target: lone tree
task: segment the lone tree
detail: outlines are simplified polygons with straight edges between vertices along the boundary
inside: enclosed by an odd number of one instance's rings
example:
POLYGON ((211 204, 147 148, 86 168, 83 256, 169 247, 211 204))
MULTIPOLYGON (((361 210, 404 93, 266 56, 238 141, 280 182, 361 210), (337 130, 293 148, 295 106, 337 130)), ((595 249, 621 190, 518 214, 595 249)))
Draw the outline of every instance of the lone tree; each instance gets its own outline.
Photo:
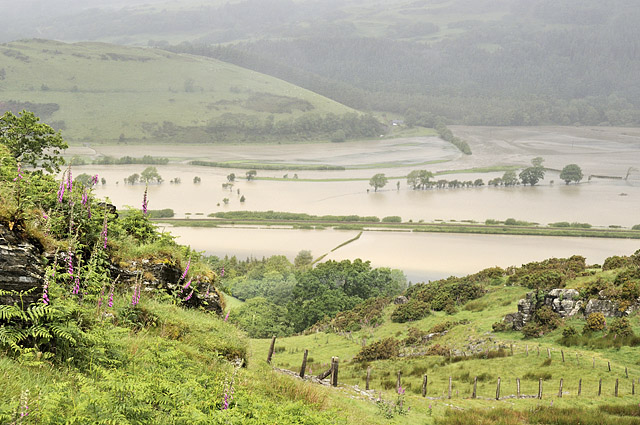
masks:
POLYGON ((543 167, 537 167, 529 167, 523 170, 519 175, 520 179, 524 185, 528 184, 532 186, 536 184, 544 178, 545 171, 543 167))
POLYGON ((580 182, 583 178, 583 174, 581 169, 578 165, 574 164, 570 164, 565 166, 561 172, 560 177, 567 185, 572 181, 576 183, 580 182))
POLYGON ((60 155, 62 150, 67 149, 68 145, 64 142, 60 133, 56 133, 48 124, 39 123, 39 119, 31 112, 24 110, 17 116, 9 111, 0 118, 0 143, 6 146, 18 162, 35 167, 40 166, 49 172, 60 171, 60 165, 64 164, 64 160, 60 155))
POLYGON ((247 181, 250 181, 254 179, 257 174, 257 171, 255 170, 250 170, 246 172, 246 177, 247 181))
POLYGON ((163 180, 161 176, 159 174, 156 167, 150 166, 148 167, 142 171, 140 177, 140 181, 146 183, 150 183, 154 181, 161 183, 163 180))
POLYGON ((377 173, 379 174, 376 174, 370 179, 369 184, 374 187, 374 191, 378 192, 377 191, 378 188, 382 188, 383 187, 388 183, 388 179, 386 178, 385 174, 381 173, 377 173))

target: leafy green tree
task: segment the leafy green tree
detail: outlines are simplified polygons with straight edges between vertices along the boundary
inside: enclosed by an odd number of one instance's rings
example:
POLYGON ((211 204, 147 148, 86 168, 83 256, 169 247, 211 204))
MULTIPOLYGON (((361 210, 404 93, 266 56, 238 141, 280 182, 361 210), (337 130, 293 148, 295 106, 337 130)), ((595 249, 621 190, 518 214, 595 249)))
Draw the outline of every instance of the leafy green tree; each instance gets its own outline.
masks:
POLYGON ((195 176, 193 179, 193 183, 196 184, 201 183, 201 178, 199 176, 195 176))
POLYGON ((583 174, 581 169, 578 165, 574 164, 570 164, 565 166, 561 172, 560 177, 567 185, 572 181, 576 183, 580 182, 583 178, 583 174))
POLYGON ((516 175, 515 171, 506 171, 503 175, 501 179, 501 183, 505 186, 513 186, 518 184, 518 179, 516 175))
POLYGON ((246 172, 246 179, 249 181, 253 180, 256 176, 257 175, 257 171, 255 170, 250 170, 246 172))
POLYGON ((543 167, 537 167, 529 167, 523 170, 519 175, 520 179, 524 185, 528 184, 532 186, 536 184, 544 178, 545 171, 543 167))
POLYGON ((157 167, 150 166, 144 169, 140 176, 140 181, 144 183, 150 183, 155 181, 159 183, 160 183, 164 180, 162 178, 159 174, 156 168, 157 167))
POLYGON ((369 182, 370 186, 373 186, 375 191, 377 192, 377 189, 383 187, 388 183, 388 179, 386 178, 385 174, 381 173, 377 173, 379 174, 376 174, 371 178, 369 182))
POLYGON ((300 250, 294 260, 294 264, 296 268, 302 268, 310 266, 312 264, 313 260, 312 252, 309 250, 300 250))
POLYGON ((292 334, 292 328, 287 319, 287 308, 277 305, 261 297, 256 297, 248 300, 241 306, 230 313, 229 321, 236 324, 242 329, 246 331, 249 337, 254 338, 266 338, 274 335, 279 336, 286 336, 292 334))
POLYGON ((131 175, 124 179, 126 184, 134 185, 135 184, 140 180, 140 175, 137 173, 135 173, 131 175))
POLYGON ((230 173, 232 174, 227 175, 227 178, 228 182, 234 182, 236 177, 235 173, 230 173))
POLYGON ((48 124, 39 123, 39 119, 31 112, 24 110, 17 116, 8 110, 0 119, 0 143, 6 146, 18 162, 35 167, 40 166, 49 172, 60 171, 60 165, 64 164, 64 160, 60 155, 63 150, 67 149, 68 145, 64 142, 60 133, 56 133, 48 124))
POLYGON ((429 184, 429 180, 433 177, 433 173, 426 170, 412 170, 407 177, 407 183, 415 190, 420 188, 425 189, 429 184))

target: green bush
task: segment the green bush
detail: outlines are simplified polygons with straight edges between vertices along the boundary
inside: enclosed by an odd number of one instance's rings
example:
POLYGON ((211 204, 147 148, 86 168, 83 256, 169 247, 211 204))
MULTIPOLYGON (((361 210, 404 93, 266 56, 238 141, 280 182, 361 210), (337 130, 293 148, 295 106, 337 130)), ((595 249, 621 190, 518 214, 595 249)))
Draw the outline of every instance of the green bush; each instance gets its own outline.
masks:
POLYGON ((401 217, 399 216, 386 216, 388 217, 384 217, 382 220, 383 223, 401 223, 402 221, 401 217))
POLYGON ((578 331, 572 326, 566 326, 568 327, 564 328, 562 334, 563 338, 570 338, 578 336, 578 331))
POLYGON ((603 271, 621 268, 626 267, 631 264, 631 259, 626 256, 614 256, 606 258, 602 266, 603 271))
POLYGON ((598 331, 600 331, 604 329, 606 325, 606 321, 604 315, 601 313, 591 313, 587 318, 586 323, 583 330, 583 333, 588 333, 598 331))
POLYGON ((609 334, 617 335, 617 337, 629 337, 635 335, 629 321, 626 317, 622 317, 614 320, 612 322, 609 326, 609 334))
POLYGON ((378 341, 364 347, 362 347, 360 351, 354 359, 355 361, 359 362, 379 360, 389 359, 398 356, 399 352, 399 341, 392 337, 391 337, 378 341))
POLYGON ((492 328, 494 332, 503 332, 512 330, 512 326, 511 325, 504 322, 497 322, 493 323, 492 328))
POLYGON ((423 338, 428 333, 415 327, 409 327, 408 332, 408 336, 403 341, 404 345, 413 345, 422 342, 423 338))
POLYGON ((523 335, 527 338, 536 338, 541 337, 544 333, 544 327, 538 323, 534 322, 535 321, 531 321, 525 325, 522 330, 523 335))
POLYGON ((402 323, 419 320, 429 315, 431 310, 430 304, 419 299, 412 298, 405 304, 398 305, 391 316, 391 321, 398 323, 402 323))

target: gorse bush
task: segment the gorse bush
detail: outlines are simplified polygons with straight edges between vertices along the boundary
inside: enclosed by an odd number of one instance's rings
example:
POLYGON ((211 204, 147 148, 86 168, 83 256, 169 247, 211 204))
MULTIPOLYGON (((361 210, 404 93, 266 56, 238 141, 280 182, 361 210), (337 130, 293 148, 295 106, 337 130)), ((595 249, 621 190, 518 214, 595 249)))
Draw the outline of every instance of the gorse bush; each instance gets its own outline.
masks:
POLYGON ((389 359, 398 356, 400 342, 394 338, 390 337, 370 344, 362 348, 354 360, 359 362, 389 359))
POLYGON ((606 325, 606 321, 604 315, 601 313, 592 313, 587 316, 586 324, 585 324, 583 332, 586 333, 600 331, 604 329, 606 325))
POLYGON ((391 315, 391 321, 398 323, 402 323, 419 320, 429 315, 431 310, 429 303, 416 298, 412 298, 405 304, 398 305, 391 315))

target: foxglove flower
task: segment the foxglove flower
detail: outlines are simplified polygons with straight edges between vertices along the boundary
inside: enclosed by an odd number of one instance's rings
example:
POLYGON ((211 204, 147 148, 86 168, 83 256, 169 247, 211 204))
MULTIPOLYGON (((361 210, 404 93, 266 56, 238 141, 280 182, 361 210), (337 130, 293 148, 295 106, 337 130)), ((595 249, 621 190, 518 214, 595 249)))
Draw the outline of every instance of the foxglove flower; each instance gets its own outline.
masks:
POLYGON ((183 287, 183 291, 189 288, 191 284, 192 280, 193 279, 189 279, 189 280, 183 287))
POLYGON ((79 294, 80 284, 79 279, 76 275, 75 280, 75 285, 72 291, 72 294, 76 295, 79 294))
POLYGON ((181 280, 185 279, 188 273, 190 265, 191 259, 189 258, 185 269, 180 279, 181 280))
POLYGON ((85 188, 82 195, 82 199, 81 202, 83 206, 86 206, 88 202, 88 194, 86 189, 85 188))
POLYGON ((68 266, 68 274, 71 276, 73 276, 74 272, 73 265, 73 252, 71 247, 70 245, 68 252, 67 262, 68 266))
POLYGON ((184 302, 188 301, 192 298, 194 291, 192 290, 188 296, 184 299, 184 302))
POLYGON ((97 174, 93 176, 91 182, 92 185, 96 185, 98 182, 98 174, 97 174))
POLYGON ((16 177, 12 180, 15 182, 19 180, 23 179, 23 176, 21 172, 21 165, 22 164, 18 163, 17 172, 17 177, 16 177))
POLYGON ((224 319, 225 323, 227 321, 229 316, 229 312, 228 311, 224 319))
POLYGON ((142 208, 143 214, 147 214, 148 197, 147 199, 148 186, 147 186, 144 193, 143 200, 142 208))
POLYGON ((113 302, 114 288, 114 284, 112 284, 110 289, 108 305, 109 308, 113 307, 113 302))
POLYGON ((58 202, 61 203, 62 203, 64 194, 65 193, 66 185, 65 187, 64 174, 59 189, 57 193, 58 197, 58 202))
POLYGON ((222 267, 221 272, 221 277, 224 277, 225 272, 224 267, 222 267))
POLYGON ((68 170, 67 184, 67 188, 69 192, 72 192, 73 184, 71 168, 70 166, 68 170))
POLYGON ((105 214, 103 229, 101 233, 101 237, 103 240, 103 246, 105 250, 107 247, 108 236, 107 233, 108 229, 107 228, 107 218, 105 214))

